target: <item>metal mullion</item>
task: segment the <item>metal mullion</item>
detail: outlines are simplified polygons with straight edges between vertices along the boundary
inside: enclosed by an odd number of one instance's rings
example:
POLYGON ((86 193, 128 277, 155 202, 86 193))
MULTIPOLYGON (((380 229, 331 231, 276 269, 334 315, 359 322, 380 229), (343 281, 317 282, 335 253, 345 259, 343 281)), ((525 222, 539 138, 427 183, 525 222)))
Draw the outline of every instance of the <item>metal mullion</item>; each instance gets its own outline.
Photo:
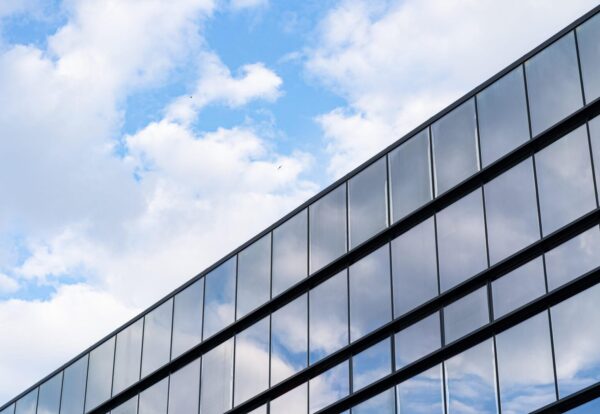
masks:
POLYGON ((492 342, 494 357, 494 376, 496 397, 497 409, 498 413, 502 413, 500 388, 499 373, 498 360, 497 353, 496 334, 492 338, 492 342))
POLYGON ((64 369, 61 373, 61 388, 60 392, 59 401, 58 413, 60 414, 62 407, 62 399, 64 387, 64 381, 65 373, 64 369))
POLYGON ((580 56, 579 45, 576 27, 571 30, 573 34, 575 43, 575 48, 578 67, 578 71, 580 83, 581 92, 582 100, 582 106, 586 105, 587 101, 585 93, 585 88, 583 79, 583 75, 581 61, 580 56))
POLYGON ((199 413, 201 409, 202 393, 203 389, 202 376, 202 371, 203 367, 204 359, 203 357, 200 357, 199 366, 199 385, 198 404, 198 413, 199 413))
MULTIPOLYGON (((117 342, 117 338, 119 334, 115 334, 114 337, 113 358, 112 364, 111 381, 111 388, 110 397, 112 398, 114 390, 114 383, 116 358, 117 342)), ((120 333, 124 332, 125 328, 120 333)))
POLYGON ((569 395, 559 400, 549 404, 534 411, 532 414, 549 414, 564 413, 569 410, 577 407, 600 397, 600 382, 587 387, 579 391, 569 395))
POLYGON ((85 385, 84 390, 83 409, 83 413, 86 413, 87 393, 88 380, 89 376, 89 371, 91 355, 91 350, 87 355, 86 374, 85 385))
POLYGON ((600 202, 598 194, 599 193, 598 189, 600 185, 596 179, 596 168, 600 168, 600 166, 596 166, 594 160, 594 153, 592 145, 592 137, 591 130, 589 124, 590 119, 586 124, 586 128, 588 140, 588 145, 592 172, 596 201, 596 207, 600 206, 600 202))
POLYGON ((142 332, 141 343, 140 356, 139 373, 138 378, 142 378, 143 359, 144 351, 145 336, 146 332, 145 330, 146 324, 146 318, 147 314, 142 317, 142 332))
POLYGON ((201 344, 204 340, 204 329, 205 325, 206 305, 206 286, 207 288, 206 280, 206 276, 205 276, 201 278, 203 284, 202 301, 202 310, 200 340, 201 344))
POLYGON ((38 407, 39 403, 39 398, 41 386, 42 384, 39 386, 37 387, 36 402, 35 413, 37 414, 38 407))
POLYGON ((547 311, 549 328, 550 343, 551 349, 554 382, 555 394, 556 400, 560 399, 559 398, 558 382, 555 352, 554 339, 551 312, 550 313, 550 306, 547 311))
MULTIPOLYGON (((169 413, 170 397, 171 386, 170 381, 171 376, 170 374, 167 378, 166 376, 167 382, 167 399, 166 403, 167 407, 167 414, 169 413)), ((139 396, 138 398, 138 413, 139 411, 139 396)))

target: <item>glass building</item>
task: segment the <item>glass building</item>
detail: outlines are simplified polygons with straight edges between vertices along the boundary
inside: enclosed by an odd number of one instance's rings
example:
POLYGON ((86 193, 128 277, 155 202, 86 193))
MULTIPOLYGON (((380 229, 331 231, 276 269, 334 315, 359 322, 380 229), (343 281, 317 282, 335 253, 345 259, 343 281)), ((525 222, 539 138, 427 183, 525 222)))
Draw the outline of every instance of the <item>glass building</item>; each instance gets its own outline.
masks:
POLYGON ((446 109, 135 318, 0 408, 0 414, 178 414, 267 413, 274 414, 353 413, 414 414, 495 413, 600 413, 600 403, 600 109, 600 11, 598 7, 446 109))

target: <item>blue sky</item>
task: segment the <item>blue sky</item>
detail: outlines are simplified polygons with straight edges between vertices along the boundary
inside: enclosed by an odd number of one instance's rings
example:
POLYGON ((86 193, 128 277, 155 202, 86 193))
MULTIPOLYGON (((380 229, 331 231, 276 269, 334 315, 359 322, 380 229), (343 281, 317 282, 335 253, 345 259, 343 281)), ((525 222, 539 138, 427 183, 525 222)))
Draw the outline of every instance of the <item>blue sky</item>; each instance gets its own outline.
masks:
POLYGON ((0 346, 0 400, 7 400, 285 214, 290 210, 596 5, 594 0, 575 0, 570 2, 435 0, 338 0, 293 2, 266 0, 3 0, 0 4, 0 180, 4 201, 0 204, 0 324, 4 333, 0 346))

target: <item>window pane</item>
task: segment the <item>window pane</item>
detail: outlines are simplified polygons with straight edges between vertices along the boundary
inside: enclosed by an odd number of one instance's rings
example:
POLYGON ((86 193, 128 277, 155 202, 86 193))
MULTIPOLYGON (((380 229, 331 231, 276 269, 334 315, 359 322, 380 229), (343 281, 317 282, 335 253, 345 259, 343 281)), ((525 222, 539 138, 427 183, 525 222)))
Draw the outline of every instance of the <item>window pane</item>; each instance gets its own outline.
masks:
POLYGON ((138 414, 138 395, 135 395, 137 396, 131 398, 124 403, 123 403, 116 408, 112 410, 111 409, 111 414, 138 414))
POLYGON ((352 414, 395 414, 395 402, 394 387, 387 390, 352 408, 351 411, 352 414))
POLYGON ((308 256, 308 237, 307 210, 305 209, 284 223, 273 231, 273 239, 272 288, 274 297, 307 276, 308 256))
POLYGON ((586 102, 591 102, 600 96, 600 44, 598 40, 600 37, 600 16, 598 14, 577 28, 577 33, 578 45, 586 102))
POLYGON ((113 364, 115 341, 114 336, 90 352, 87 384, 86 399, 85 401, 86 411, 89 411, 105 401, 111 396, 111 391, 113 368, 113 364))
POLYGON ((442 384, 441 365, 438 365, 410 379, 403 382, 397 386, 398 414, 410 414, 414 413, 423 414, 444 414, 442 384))
POLYGON ((171 414, 187 414, 198 413, 199 403, 200 379, 200 359, 197 359, 170 375, 168 413, 171 414))
POLYGON ((412 137, 390 153, 388 157, 391 183, 391 206, 393 222, 397 221, 432 199, 432 191, 430 149, 429 130, 425 129, 412 137))
POLYGON ((36 412, 37 401, 38 393, 38 388, 36 388, 17 401, 16 404, 15 414, 35 414, 36 412))
POLYGON ((600 381, 600 349, 597 344, 600 337, 600 326, 598 322, 600 318, 600 284, 595 286, 551 308, 551 315, 559 395, 561 398, 594 384, 600 381))
POLYGON ((370 384, 391 373, 392 367, 391 352, 392 350, 390 337, 357 354, 352 357, 353 371, 353 392, 354 392, 370 384))
POLYGON ((390 321, 392 317, 391 304, 391 290, 389 246, 385 245, 349 267, 350 291, 350 326, 351 340, 353 341, 369 333, 390 321))
POLYGON ((478 166, 477 132, 474 99, 470 99, 432 125, 432 130, 436 195, 441 194, 453 187, 477 171, 478 166))
POLYGON ((173 331, 172 346, 172 359, 173 359, 201 342, 202 332, 203 303, 204 287, 204 277, 191 285, 176 295, 174 299, 173 331))
POLYGON ((490 339, 452 358, 445 362, 447 398, 450 413, 498 413, 497 407, 495 373, 493 341, 490 339))
POLYGON ((494 317, 498 318, 520 307, 546 293, 543 263, 542 257, 539 257, 523 265, 498 279, 492 282, 492 286, 494 317))
POLYGON ((308 315, 307 296, 306 294, 281 308, 272 314, 271 339, 271 384, 273 385, 301 370, 307 366, 308 348, 308 315))
POLYGON ((347 251, 346 244, 346 185, 342 184, 318 200, 309 207, 310 235, 310 273, 315 272, 343 254, 347 251))
POLYGON ((233 367, 233 354, 234 338, 232 338, 203 355, 202 366, 202 373, 201 384, 202 388, 200 404, 200 414, 220 414, 230 409, 232 405, 233 367), (214 373, 220 373, 216 376, 214 373))
POLYGON ((142 377, 154 371, 168 362, 170 355, 170 346, 172 319, 173 300, 171 299, 144 316, 144 332, 142 362, 142 377))
POLYGON ((446 344, 450 343, 459 338, 475 330, 489 322, 489 311, 487 297, 487 287, 483 287, 475 291, 452 303, 444 308, 444 320, 445 340, 446 344))
POLYGON ((386 159, 387 158, 383 157, 353 177, 348 181, 349 215, 349 232, 350 248, 354 248, 374 235, 385 228, 388 222, 387 217, 387 182, 386 159))
POLYGON ((594 400, 566 412, 566 414, 597 414, 600 410, 600 398, 598 398, 594 400))
POLYGON ((139 394, 139 414, 166 414, 167 410, 168 380, 168 378, 165 378, 139 394))
POLYGON ((543 234, 546 235, 565 225, 596 207, 596 203, 586 128, 582 126, 541 151, 535 155, 538 183, 543 234))
POLYGON ((571 32, 549 46, 525 63, 531 118, 532 132, 534 136, 543 131, 581 107, 583 103, 581 89, 575 44, 574 34, 571 32))
POLYGON ((241 318, 268 300, 270 296, 270 268, 271 246, 271 235, 269 233, 242 251, 238 255, 237 307, 237 319, 241 318))
POLYGON ((548 283, 548 289, 552 290, 592 270, 600 265, 600 233, 598 227, 596 226, 555 248, 546 254, 546 267, 548 283))
POLYGON ((142 344, 143 318, 142 318, 120 332, 116 335, 116 345, 113 388, 112 394, 115 395, 138 380, 140 375, 141 348, 142 344))
POLYGON ((309 352, 311 364, 348 344, 349 337, 348 330, 348 300, 347 271, 344 270, 310 291, 309 296, 309 327, 310 331, 309 340, 309 352))
POLYGON ((235 297, 236 257, 233 257, 205 276, 206 282, 203 338, 208 338, 233 322, 235 313, 235 297))
POLYGON ((484 186, 490 261, 492 265, 496 263, 527 246, 540 238, 540 234, 535 183, 534 179, 532 158, 530 158, 507 171, 484 186))
POLYGON ((443 210, 437 216, 438 246, 441 290, 444 291, 466 280, 487 267, 485 231, 482 197, 481 190, 476 190, 443 210))
POLYGON ((268 388, 269 384, 269 318, 267 317, 237 335, 235 339, 235 385, 234 406, 243 402, 268 388))
POLYGON ((6 408, 0 412, 0 414, 13 414, 14 412, 15 405, 13 403, 12 405, 6 408))
POLYGON ((349 362, 345 361, 312 379, 309 381, 310 411, 311 414, 345 397, 349 394, 349 362))
POLYGON ((61 389, 62 387, 63 373, 61 372, 50 379, 40 386, 37 410, 37 414, 58 414, 59 412, 61 389))
MULTIPOLYGON (((595 169, 596 187, 600 186, 600 115, 590 121, 588 125, 589 125, 590 137, 592 149, 593 157, 594 171, 595 169)), ((600 189, 596 189, 600 192, 600 189)))
POLYGON ((85 355, 64 370, 64 374, 61 401, 61 405, 60 414, 82 414, 84 408, 85 388, 88 364, 88 355, 85 355))
POLYGON ((501 406, 503 412, 529 412, 555 401, 555 392, 548 317, 546 311, 500 334, 496 338, 498 370, 501 406))
POLYGON ((308 409, 307 393, 308 391, 307 383, 304 383, 281 396, 270 402, 270 414, 306 414, 308 409))
POLYGON ((264 405, 260 407, 255 409, 248 413, 251 414, 267 414, 267 405, 264 405))
POLYGON ((438 285, 434 218, 430 218, 393 240, 391 244, 392 256, 393 291, 394 301, 394 313, 397 317, 438 295, 438 285))
POLYGON ((435 351, 441 347, 441 343, 440 320, 439 313, 435 313, 395 334, 395 344, 396 370, 400 369, 435 351))

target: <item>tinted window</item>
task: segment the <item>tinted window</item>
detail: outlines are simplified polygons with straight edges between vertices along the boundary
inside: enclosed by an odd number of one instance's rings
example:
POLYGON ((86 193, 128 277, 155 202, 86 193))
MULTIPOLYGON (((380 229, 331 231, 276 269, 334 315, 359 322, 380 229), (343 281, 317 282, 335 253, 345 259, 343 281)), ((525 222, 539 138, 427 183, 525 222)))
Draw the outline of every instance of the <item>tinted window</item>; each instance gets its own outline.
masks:
POLYGON ((596 15, 580 26, 577 30, 577 35, 579 52, 586 102, 591 102, 600 96, 600 76, 599 72, 600 64, 600 45, 598 41, 600 37, 600 15, 596 15))
POLYGON ((173 300, 171 299, 144 316, 144 332, 142 362, 142 377, 152 372, 168 362, 170 357, 170 344, 172 320, 173 300))
POLYGON ((172 348, 172 358, 174 358, 201 342, 202 332, 203 302, 204 290, 204 277, 186 288, 175 296, 174 301, 173 329, 172 348))
POLYGON ((164 379, 140 393, 139 398, 139 414, 165 414, 167 410, 168 382, 168 378, 164 378, 164 379))
POLYGON ((105 401, 111 396, 111 391, 113 368, 113 363, 115 340, 114 336, 90 352, 87 384, 86 399, 85 401, 86 411, 89 411, 105 401))
MULTIPOLYGON (((600 186, 600 117, 597 117, 589 122, 590 137, 593 155, 593 161, 595 173, 596 183, 596 187, 600 186)), ((598 192, 600 190, 597 188, 598 192)))
POLYGON ((391 341, 390 337, 357 354, 353 356, 352 360, 353 374, 353 391, 356 391, 366 386, 391 373, 392 367, 392 359, 391 355, 392 351, 391 341))
POLYGON ((269 382, 269 318, 267 317, 238 334, 235 339, 235 363, 234 406, 245 401, 251 397, 268 388, 269 382))
POLYGON ((236 257, 233 257, 205 276, 206 283, 203 338, 208 338, 234 321, 235 301, 236 257))
POLYGON ((498 318, 520 307, 546 293, 544 274, 543 261, 541 256, 520 267, 492 282, 492 286, 494 317, 498 318))
POLYGON ((58 414, 59 412, 61 390, 63 377, 63 373, 61 372, 50 379, 40 386, 37 409, 37 414, 58 414))
POLYGON ((309 411, 311 414, 343 398, 349 394, 349 363, 346 361, 311 379, 309 383, 310 407, 309 411))
POLYGON ((17 401, 16 404, 15 414, 35 414, 36 412, 37 401, 38 393, 38 388, 36 388, 17 401))
POLYGON ((88 364, 88 355, 85 355, 65 369, 64 374, 61 401, 61 405, 60 414, 79 414, 83 413, 84 405, 86 379, 88 364))
POLYGON ((199 403, 200 377, 200 359, 197 359, 174 373, 170 375, 169 395, 168 412, 171 414, 187 414, 198 413, 199 403))
POLYGON ((395 414, 395 401, 394 388, 391 388, 359 404, 351 409, 351 414, 395 414))
POLYGON ((435 313, 395 334, 395 351, 396 369, 400 369, 409 364, 435 351, 441 347, 441 338, 439 314, 435 313))
POLYGON ((200 404, 200 414, 220 414, 230 409, 232 404, 233 368, 233 350, 234 338, 232 338, 203 355, 201 384, 202 388, 200 404), (219 375, 214 375, 214 373, 219 373, 219 375))
POLYGON ((239 319, 268 300, 270 296, 270 268, 271 246, 271 237, 269 233, 239 253, 238 258, 237 304, 237 318, 239 319))
POLYGON ((397 397, 398 411, 400 414, 409 413, 444 414, 443 399, 443 394, 441 365, 438 365, 412 378, 401 383, 397 387, 397 397))
POLYGON ((14 404, 10 406, 1 411, 0 410, 0 414, 13 414, 14 412, 14 408, 15 408, 14 404))
POLYGON ((115 395, 138 380, 140 375, 141 348, 142 344, 143 319, 140 319, 117 334, 116 339, 116 347, 113 386, 113 395, 115 395))
POLYGON ((308 314, 307 296, 306 294, 281 308, 272 314, 271 331, 271 384, 275 384, 299 371, 307 366, 308 348, 308 314))
POLYGON ((572 31, 542 51, 525 63, 531 118, 532 132, 534 136, 543 131, 581 107, 583 102, 581 90, 574 35, 572 31))
POLYGON ((594 400, 566 412, 566 414, 595 414, 599 412, 600 412, 600 398, 598 398, 594 400))
POLYGON ((487 297, 487 287, 483 287, 475 291, 452 303, 444 308, 444 320, 445 342, 450 343, 459 338, 473 331, 489 322, 489 311, 487 297))
POLYGON ((270 402, 270 414, 306 414, 308 409, 307 393, 308 389, 307 383, 304 383, 270 402))
POLYGON ((277 295, 307 276, 308 258, 308 236, 307 209, 299 213, 284 223, 273 231, 273 244, 272 283, 273 297, 277 295))
POLYGON ((138 395, 135 395, 137 396, 131 398, 117 407, 111 411, 111 414, 137 414, 138 412, 138 395))

